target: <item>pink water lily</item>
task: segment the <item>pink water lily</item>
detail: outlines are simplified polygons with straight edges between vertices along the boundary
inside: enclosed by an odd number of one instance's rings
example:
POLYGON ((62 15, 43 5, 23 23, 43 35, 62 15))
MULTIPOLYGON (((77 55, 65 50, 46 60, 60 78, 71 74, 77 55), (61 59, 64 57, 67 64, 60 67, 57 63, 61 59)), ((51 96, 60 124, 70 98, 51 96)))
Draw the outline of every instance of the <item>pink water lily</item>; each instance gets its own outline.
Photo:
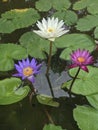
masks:
POLYGON ((88 50, 82 49, 84 50, 79 49, 75 51, 71 54, 72 65, 69 67, 72 68, 79 67, 83 70, 87 72, 89 72, 89 71, 87 67, 87 65, 89 65, 93 63, 94 61, 93 55, 92 57, 90 53, 88 50))

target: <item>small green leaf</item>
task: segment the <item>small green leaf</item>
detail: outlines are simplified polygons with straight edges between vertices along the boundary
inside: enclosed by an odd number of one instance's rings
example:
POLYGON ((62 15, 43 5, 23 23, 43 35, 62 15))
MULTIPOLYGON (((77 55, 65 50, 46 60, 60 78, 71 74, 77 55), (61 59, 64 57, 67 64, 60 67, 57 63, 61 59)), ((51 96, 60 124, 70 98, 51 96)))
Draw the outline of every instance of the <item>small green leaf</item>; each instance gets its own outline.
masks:
POLYGON ((38 101, 42 104, 51 106, 56 107, 60 106, 59 105, 59 103, 55 101, 52 97, 45 95, 41 94, 43 95, 37 95, 37 97, 38 101))
MULTIPOLYGON (((49 124, 44 126, 43 130, 62 130, 61 126, 57 126, 53 124, 49 124)), ((64 128, 64 130, 65 130, 65 129, 64 128)))
POLYGON ((98 122, 97 124, 98 120, 98 110, 94 109, 90 107, 81 106, 77 106, 74 110, 74 113, 73 113, 75 121, 77 121, 77 123, 80 129, 83 130, 98 130, 98 122))
MULTIPOLYGON (((98 86, 97 88, 98 80, 98 76, 97 78, 98 72, 98 68, 93 67, 89 66, 88 65, 89 73, 84 72, 86 71, 80 70, 80 71, 77 78, 74 83, 72 88, 72 92, 77 94, 86 95, 90 95, 96 93, 98 93, 98 86)), ((74 77, 76 73, 78 68, 73 68, 75 69, 70 69, 69 74, 73 77, 74 77)), ((67 83, 63 84, 62 88, 66 88, 65 87, 69 88, 72 81, 71 79, 70 81, 66 82, 67 83)))
POLYGON ((21 84, 21 80, 17 78, 6 78, 8 79, 1 80, 0 83, 0 105, 6 105, 11 104, 17 102, 21 100, 27 96, 29 91, 30 90, 28 86, 20 87, 22 88, 17 89, 21 84))
MULTIPOLYGON (((49 52, 49 47, 50 45, 48 40, 41 38, 39 36, 32 32, 28 32, 24 34, 23 34, 21 38, 20 37, 20 42, 22 46, 24 46, 27 50, 27 52, 30 56, 38 58, 45 59, 46 57, 44 52, 50 53, 49 52)), ((53 43, 52 53, 53 55, 56 51, 56 48, 53 43)))
POLYGON ((36 10, 35 10, 31 8, 27 8, 25 9, 14 9, 6 12, 1 15, 0 22, 0 33, 10 33, 17 29, 24 28, 30 26, 36 22, 40 17, 36 10))

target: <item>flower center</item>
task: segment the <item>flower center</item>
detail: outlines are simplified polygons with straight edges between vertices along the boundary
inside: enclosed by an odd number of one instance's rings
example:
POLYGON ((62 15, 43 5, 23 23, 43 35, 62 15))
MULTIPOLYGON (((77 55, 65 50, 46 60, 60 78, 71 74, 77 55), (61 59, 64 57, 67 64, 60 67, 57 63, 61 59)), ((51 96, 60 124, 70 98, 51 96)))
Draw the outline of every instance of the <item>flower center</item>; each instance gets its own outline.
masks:
POLYGON ((85 59, 84 57, 78 57, 77 60, 82 63, 86 60, 85 59))
POLYGON ((54 29, 53 28, 49 28, 48 27, 47 32, 52 33, 50 32, 54 32, 54 29))
POLYGON ((23 69, 23 73, 25 76, 29 76, 33 74, 33 69, 31 67, 27 67, 23 69))

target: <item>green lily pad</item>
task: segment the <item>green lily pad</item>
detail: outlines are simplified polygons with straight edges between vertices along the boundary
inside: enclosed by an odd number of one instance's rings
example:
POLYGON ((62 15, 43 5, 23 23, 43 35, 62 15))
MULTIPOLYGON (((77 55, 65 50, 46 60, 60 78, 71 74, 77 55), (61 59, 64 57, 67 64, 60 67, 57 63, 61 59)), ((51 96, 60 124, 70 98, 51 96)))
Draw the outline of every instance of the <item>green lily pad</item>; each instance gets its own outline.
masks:
POLYGON ((17 78, 6 78, 8 79, 1 80, 0 83, 0 105, 6 105, 18 102, 19 101, 26 97, 28 95, 29 91, 30 90, 28 86, 20 87, 22 88, 17 89, 21 84, 21 80, 17 78))
MULTIPOLYGON (((53 124, 49 124, 44 126, 43 130, 62 130, 61 126, 57 126, 53 124)), ((65 130, 65 129, 64 128, 64 130, 65 130)))
POLYGON ((77 30, 84 31, 89 31, 93 29, 94 27, 98 26, 98 14, 94 15, 88 15, 83 18, 80 18, 78 21, 76 26, 77 30))
POLYGON ((65 24, 69 26, 75 24, 76 23, 78 19, 77 15, 74 11, 68 10, 64 11, 56 11, 58 12, 54 13, 54 17, 58 17, 60 19, 64 20, 65 24))
POLYGON ((98 39, 98 26, 97 26, 94 31, 94 37, 98 39))
POLYGON ((87 11, 92 14, 97 14, 98 12, 97 3, 98 5, 98 0, 93 0, 95 1, 89 0, 82 0, 75 2, 75 4, 73 5, 73 9, 76 10, 81 10, 87 8, 87 11))
POLYGON ((90 95, 86 96, 87 99, 91 105, 97 109, 98 109, 98 93, 97 93, 90 95))
POLYGON ((28 8, 24 9, 14 9, 6 12, 1 15, 0 22, 0 33, 10 33, 17 29, 28 27, 35 23, 40 17, 36 10, 35 10, 31 8, 28 8))
MULTIPOLYGON (((89 69, 89 73, 85 72, 86 71, 80 70, 80 71, 77 78, 74 83, 72 88, 72 92, 77 94, 86 95, 90 95, 98 92, 98 86, 97 88, 98 80, 98 76, 97 78, 98 72, 98 68, 93 67, 89 66, 88 69, 89 69)), ((70 69, 69 74, 73 77, 74 77, 77 71, 77 68, 73 68, 75 69, 70 69)), ((66 88, 65 87, 69 88, 72 81, 72 80, 69 81, 63 84, 62 88, 66 88)))
POLYGON ((60 58, 65 59, 69 60, 68 59, 70 58, 70 53, 71 55, 72 51, 80 48, 83 49, 87 48, 87 50, 92 51, 93 51, 95 44, 94 40, 89 37, 90 36, 83 34, 79 34, 76 33, 72 34, 67 34, 63 36, 58 39, 55 40, 55 44, 57 48, 65 48, 62 52, 60 56, 60 58))
MULTIPOLYGON (((44 52, 50 53, 49 52, 50 44, 48 43, 51 43, 47 40, 39 37, 39 36, 32 32, 28 32, 24 34, 23 34, 20 39, 20 44, 27 49, 27 53, 31 56, 37 58, 45 59, 46 57, 45 53, 44 52)), ((56 46, 55 48, 54 44, 53 42, 52 53, 53 55, 56 51, 56 46)))
POLYGON ((59 105, 59 103, 57 102, 50 96, 45 95, 41 94, 42 95, 37 95, 37 97, 38 101, 42 104, 51 106, 56 107, 60 106, 59 105))
POLYGON ((97 124, 98 120, 98 110, 92 108, 92 107, 78 106, 74 109, 74 112, 73 113, 75 121, 77 121, 77 123, 80 129, 83 130, 98 130, 98 122, 97 124))
POLYGON ((43 1, 45 0, 40 0, 38 1, 37 1, 35 5, 38 10, 41 11, 47 11, 52 8, 56 9, 57 10, 65 10, 69 8, 71 4, 69 0, 65 0, 67 1, 63 0, 62 1, 56 0, 55 1, 51 0, 50 1, 48 0, 43 1), (43 3, 44 3, 44 4, 43 5, 43 3))
POLYGON ((6 71, 10 70, 14 68, 14 63, 13 59, 18 60, 20 60, 27 57, 27 53, 26 49, 19 45, 14 44, 10 43, 6 43, 8 44, 0 44, 0 54, 1 52, 0 59, 0 71, 6 71))

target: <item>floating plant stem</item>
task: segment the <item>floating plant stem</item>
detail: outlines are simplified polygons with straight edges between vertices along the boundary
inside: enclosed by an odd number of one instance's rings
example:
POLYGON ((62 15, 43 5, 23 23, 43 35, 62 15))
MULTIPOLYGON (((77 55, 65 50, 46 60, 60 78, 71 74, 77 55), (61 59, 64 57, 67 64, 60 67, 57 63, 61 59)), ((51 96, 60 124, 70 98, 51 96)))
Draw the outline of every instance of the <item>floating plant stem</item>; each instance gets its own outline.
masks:
POLYGON ((69 90, 69 95, 71 98, 71 93, 72 87, 75 81, 76 80, 81 68, 79 67, 71 83, 69 90))
POLYGON ((47 66, 46 75, 48 75, 50 66, 51 65, 51 61, 52 49, 52 41, 50 41, 50 46, 49 53, 48 62, 47 66))

